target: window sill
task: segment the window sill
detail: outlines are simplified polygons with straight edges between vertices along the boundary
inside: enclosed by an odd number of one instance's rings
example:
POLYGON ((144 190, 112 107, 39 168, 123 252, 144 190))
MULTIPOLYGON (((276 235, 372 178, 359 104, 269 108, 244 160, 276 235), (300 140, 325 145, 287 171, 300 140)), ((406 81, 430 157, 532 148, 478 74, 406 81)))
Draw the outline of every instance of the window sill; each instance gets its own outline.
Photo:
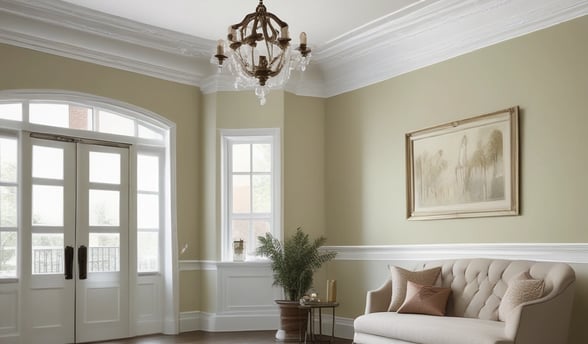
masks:
POLYGON ((264 259, 251 259, 253 260, 239 261, 220 261, 216 263, 218 267, 263 267, 271 265, 271 261, 264 259))

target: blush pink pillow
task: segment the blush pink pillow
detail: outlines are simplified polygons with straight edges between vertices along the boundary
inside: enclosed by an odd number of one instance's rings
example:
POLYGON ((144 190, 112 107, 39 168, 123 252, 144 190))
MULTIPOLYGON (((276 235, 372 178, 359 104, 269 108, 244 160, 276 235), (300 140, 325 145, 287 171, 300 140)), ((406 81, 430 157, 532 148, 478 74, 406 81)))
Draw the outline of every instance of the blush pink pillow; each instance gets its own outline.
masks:
POLYGON ((446 314, 446 308, 449 297, 451 293, 451 289, 438 287, 421 285, 408 281, 407 284, 406 298, 403 304, 399 308, 397 312, 400 313, 410 313, 431 315, 442 316, 446 314))

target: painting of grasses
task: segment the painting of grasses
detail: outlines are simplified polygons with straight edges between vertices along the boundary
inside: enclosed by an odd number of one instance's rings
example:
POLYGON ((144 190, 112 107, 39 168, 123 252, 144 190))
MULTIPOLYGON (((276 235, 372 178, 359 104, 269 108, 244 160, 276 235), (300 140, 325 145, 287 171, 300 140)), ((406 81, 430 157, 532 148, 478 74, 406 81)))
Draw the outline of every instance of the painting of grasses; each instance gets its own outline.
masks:
POLYGON ((515 107, 500 111, 438 126, 410 133, 406 135, 407 153, 407 193, 408 207, 407 214, 409 219, 421 219, 508 215, 518 215, 518 108, 515 107))

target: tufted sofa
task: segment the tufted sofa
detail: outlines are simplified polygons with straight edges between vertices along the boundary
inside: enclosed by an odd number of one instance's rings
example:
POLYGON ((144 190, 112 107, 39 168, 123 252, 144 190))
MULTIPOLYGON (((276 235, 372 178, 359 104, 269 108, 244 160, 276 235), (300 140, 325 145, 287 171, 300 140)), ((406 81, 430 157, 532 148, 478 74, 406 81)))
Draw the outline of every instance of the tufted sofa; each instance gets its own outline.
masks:
POLYGON ((354 343, 363 344, 406 344, 410 343, 427 344, 566 344, 574 292, 575 276, 574 270, 568 264, 548 262, 482 259, 459 259, 461 260, 427 262, 418 266, 416 271, 441 266, 441 271, 434 285, 452 289, 446 308, 446 316, 401 313, 388 311, 392 292, 392 280, 390 277, 379 289, 367 292, 365 313, 354 320, 354 343), (499 320, 499 308, 510 282, 519 275, 525 274, 536 280, 542 280, 542 296, 532 301, 524 302, 510 310, 503 321, 499 320))

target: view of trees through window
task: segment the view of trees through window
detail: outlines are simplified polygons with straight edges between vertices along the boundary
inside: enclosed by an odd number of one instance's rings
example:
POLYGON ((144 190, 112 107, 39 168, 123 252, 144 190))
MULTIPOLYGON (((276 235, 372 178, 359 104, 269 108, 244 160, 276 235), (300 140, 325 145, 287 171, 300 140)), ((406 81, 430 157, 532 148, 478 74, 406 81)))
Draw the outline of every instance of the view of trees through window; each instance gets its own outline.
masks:
POLYGON ((17 263, 17 250, 18 202, 17 175, 18 177, 17 139, 9 137, 0 137, 0 277, 16 277, 17 263))

